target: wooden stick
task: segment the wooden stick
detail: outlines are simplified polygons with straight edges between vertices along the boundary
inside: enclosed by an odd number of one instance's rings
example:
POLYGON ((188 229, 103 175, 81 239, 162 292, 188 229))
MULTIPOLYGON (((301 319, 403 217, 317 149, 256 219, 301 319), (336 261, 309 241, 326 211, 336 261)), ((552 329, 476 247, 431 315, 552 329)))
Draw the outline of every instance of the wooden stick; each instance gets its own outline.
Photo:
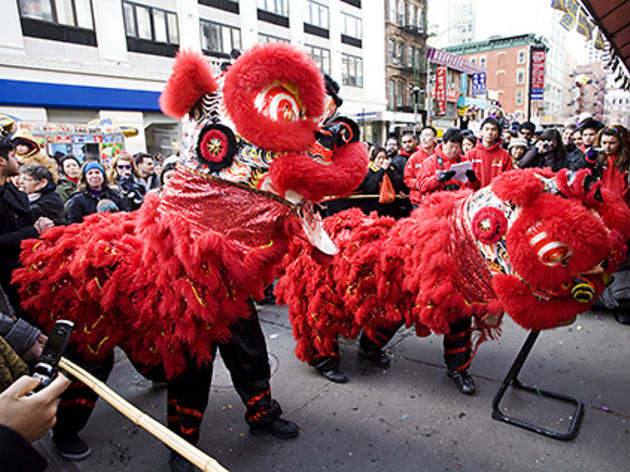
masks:
POLYGON ((60 358, 59 367, 63 369, 86 385, 122 414, 135 424, 141 427, 191 462, 204 472, 229 472, 222 466, 217 461, 200 450, 139 409, 123 398, 105 384, 80 367, 65 358, 60 358))

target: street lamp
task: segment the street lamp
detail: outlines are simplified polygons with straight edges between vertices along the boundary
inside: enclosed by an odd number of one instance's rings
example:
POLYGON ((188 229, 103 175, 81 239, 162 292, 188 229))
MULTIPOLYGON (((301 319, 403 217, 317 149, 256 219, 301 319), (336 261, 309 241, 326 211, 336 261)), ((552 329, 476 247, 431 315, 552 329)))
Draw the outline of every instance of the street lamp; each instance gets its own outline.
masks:
POLYGON ((413 134, 416 135, 417 121, 417 113, 419 96, 421 92, 420 88, 416 86, 410 86, 410 94, 413 101, 414 119, 413 134))

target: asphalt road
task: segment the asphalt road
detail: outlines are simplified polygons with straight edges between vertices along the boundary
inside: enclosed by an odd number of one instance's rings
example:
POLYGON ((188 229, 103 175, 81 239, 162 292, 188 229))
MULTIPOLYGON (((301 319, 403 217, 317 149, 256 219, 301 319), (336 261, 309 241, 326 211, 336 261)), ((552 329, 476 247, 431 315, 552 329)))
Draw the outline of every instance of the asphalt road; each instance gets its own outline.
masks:
MULTIPOLYGON (((584 403, 585 413, 577 438, 568 442, 552 439, 491 419, 492 401, 527 334, 506 318, 502 338, 482 344, 470 370, 477 383, 477 394, 468 397, 458 393, 442 367, 442 337, 417 338, 411 330, 399 331, 389 347, 394 360, 387 370, 378 369, 357 357, 357 346, 353 340, 341 343, 342 369, 352 378, 348 384, 332 384, 293 356, 294 343, 285 307, 260 307, 260 314, 272 363, 272 394, 281 404, 286 416, 301 425, 299 438, 284 441, 269 437, 251 437, 243 417, 245 411, 220 360, 215 363, 215 375, 209 403, 204 420, 199 447, 231 471, 340 471, 380 472, 387 471, 553 471, 624 472, 630 470, 630 327, 619 324, 606 312, 590 312, 580 316, 572 326, 542 332, 521 373, 520 380, 575 397, 584 403)), ((82 436, 93 448, 92 456, 76 464, 58 457, 49 438, 41 439, 36 446, 50 461, 48 471, 115 472, 168 471, 168 451, 159 441, 131 423, 101 399, 82 436)), ((159 421, 165 422, 165 389, 156 389, 133 369, 123 354, 119 355, 108 385, 159 421)), ((510 389, 500 407, 507 413, 562 432, 566 430, 573 414, 572 406, 510 389)))

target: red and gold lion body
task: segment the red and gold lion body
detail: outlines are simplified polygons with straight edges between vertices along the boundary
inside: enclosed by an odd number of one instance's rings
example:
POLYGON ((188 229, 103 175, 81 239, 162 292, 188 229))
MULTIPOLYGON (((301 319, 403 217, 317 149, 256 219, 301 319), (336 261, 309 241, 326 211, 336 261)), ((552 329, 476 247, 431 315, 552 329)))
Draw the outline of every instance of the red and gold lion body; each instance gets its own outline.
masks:
POLYGON ((448 333, 450 325, 463 318, 474 317, 473 327, 481 331, 481 340, 493 335, 495 323, 505 311, 522 327, 537 330, 551 328, 570 321, 578 314, 587 310, 604 289, 609 276, 625 258, 625 242, 630 236, 630 212, 621 199, 591 183, 588 173, 568 174, 565 170, 556 175, 537 170, 510 172, 497 177, 491 185, 476 192, 441 192, 430 196, 408 217, 397 221, 389 217, 366 216, 357 208, 328 217, 323 223, 339 250, 339 254, 326 258, 298 240, 294 241, 285 262, 285 271, 275 291, 280 303, 287 303, 297 344, 296 353, 301 360, 310 361, 316 357, 332 355, 337 334, 352 339, 362 330, 374 338, 378 326, 389 326, 404 322, 422 336, 448 333))
POLYGON ((160 102, 165 113, 177 118, 187 117, 178 170, 161 195, 148 194, 141 208, 133 213, 93 214, 82 223, 50 229, 38 240, 25 241, 21 257, 23 268, 15 272, 14 280, 20 284, 23 306, 48 330, 57 318, 71 319, 76 325, 72 340, 87 359, 100 359, 109 354, 115 345, 120 345, 135 362, 149 366, 162 365, 169 377, 178 376, 192 359, 197 365, 212 362, 212 344, 230 337, 230 327, 238 318, 249 316, 248 297, 262 297, 264 286, 274 280, 293 233, 299 229, 301 215, 310 214, 310 205, 328 195, 348 195, 361 181, 367 165, 367 151, 347 125, 324 160, 309 153, 318 131, 334 118, 327 116, 325 79, 308 56, 292 46, 277 43, 253 48, 242 55, 223 73, 215 78, 203 56, 187 52, 180 53, 160 102))

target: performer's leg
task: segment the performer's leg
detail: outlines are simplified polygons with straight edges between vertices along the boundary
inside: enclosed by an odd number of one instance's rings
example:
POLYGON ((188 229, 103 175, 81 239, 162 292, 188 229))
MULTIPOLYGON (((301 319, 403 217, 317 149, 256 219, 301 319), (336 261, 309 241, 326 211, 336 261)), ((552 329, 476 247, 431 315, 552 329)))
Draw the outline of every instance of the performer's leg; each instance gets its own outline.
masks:
POLYGON ((295 437, 299 431, 299 427, 294 423, 280 418, 282 411, 279 404, 270 396, 270 369, 268 355, 264 336, 259 323, 256 310, 251 298, 249 302, 251 313, 250 317, 241 319, 232 326, 230 340, 224 344, 219 344, 219 349, 223 360, 230 373, 235 388, 247 408, 245 418, 252 434, 270 434, 283 439, 295 437))
MULTIPOLYGON (((190 362, 188 367, 176 378, 169 380, 167 384, 167 424, 169 429, 194 445, 198 442, 203 415, 207 406, 213 369, 213 364, 199 368, 190 362)), ((197 469, 186 459, 171 449, 169 464, 170 472, 192 472, 197 469)), ((160 372, 154 371, 146 374, 155 374, 160 372)), ((216 346, 213 353, 216 354, 216 346)))
POLYGON ((470 362, 471 350, 471 322, 470 317, 455 323, 450 326, 451 332, 444 336, 443 344, 444 350, 444 359, 448 370, 448 374, 455 382, 461 393, 468 394, 474 394, 476 386, 473 379, 466 370, 470 362))
POLYGON ((344 383, 348 381, 348 377, 340 370, 340 359, 337 339, 335 338, 333 345, 334 347, 334 353, 328 356, 322 356, 314 358, 311 364, 322 376, 333 382, 340 383, 344 383))
POLYGON ((383 351, 383 347, 391 340, 403 323, 402 322, 389 326, 381 326, 376 329, 375 335, 376 339, 371 339, 364 333, 361 334, 359 345, 359 356, 365 358, 377 367, 386 367, 390 364, 391 360, 387 354, 383 351))
MULTIPOLYGON (((57 420, 53 430, 53 441, 60 455, 71 460, 81 460, 87 457, 91 451, 90 447, 77 435, 85 426, 93 410, 98 396, 94 391, 78 381, 74 381, 70 386, 60 397, 57 413, 57 420)), ((114 354, 113 350, 101 363, 87 362, 77 352, 75 348, 70 348, 66 356, 105 383, 113 367, 114 354)))

